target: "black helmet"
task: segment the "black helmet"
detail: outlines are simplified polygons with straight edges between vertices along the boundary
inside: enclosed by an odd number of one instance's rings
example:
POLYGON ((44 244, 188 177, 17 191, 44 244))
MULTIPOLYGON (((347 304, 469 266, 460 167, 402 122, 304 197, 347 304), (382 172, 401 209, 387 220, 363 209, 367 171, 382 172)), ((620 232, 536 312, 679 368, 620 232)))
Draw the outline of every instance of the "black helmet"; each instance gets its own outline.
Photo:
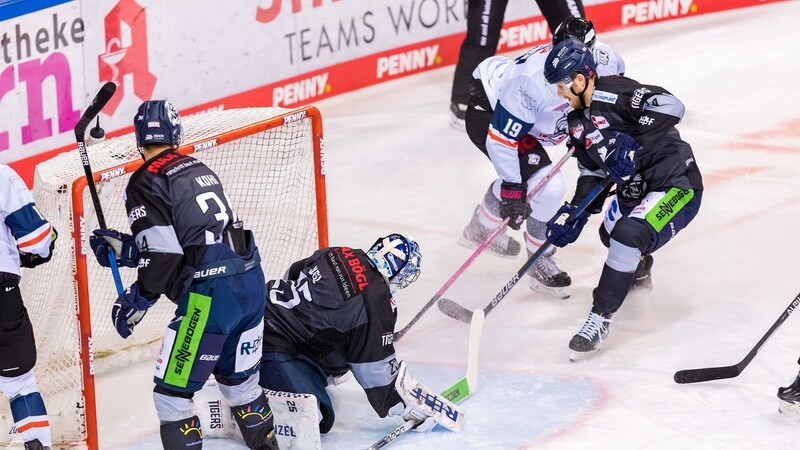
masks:
POLYGON ((569 16, 560 23, 553 33, 553 46, 569 38, 573 38, 585 43, 591 50, 596 40, 596 35, 594 27, 591 21, 579 17, 569 16))

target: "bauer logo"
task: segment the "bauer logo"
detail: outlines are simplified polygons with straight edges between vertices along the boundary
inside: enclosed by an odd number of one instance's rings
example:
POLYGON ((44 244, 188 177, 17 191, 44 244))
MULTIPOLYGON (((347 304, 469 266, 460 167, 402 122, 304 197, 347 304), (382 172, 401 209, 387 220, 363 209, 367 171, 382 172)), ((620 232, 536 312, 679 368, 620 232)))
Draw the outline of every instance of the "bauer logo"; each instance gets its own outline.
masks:
POLYGON ((377 78, 380 79, 386 76, 394 76, 423 69, 428 68, 441 63, 441 57, 438 55, 439 45, 433 45, 393 55, 378 58, 377 63, 377 78))
POLYGON ((631 22, 638 23, 644 23, 662 20, 697 12, 697 6, 693 4, 693 0, 662 0, 660 1, 644 1, 626 4, 622 6, 621 14, 622 24, 625 25, 631 22))
POLYGON ((331 91, 331 87, 328 83, 329 74, 326 72, 294 82, 277 87, 273 91, 273 106, 287 106, 304 102, 317 98, 331 91))

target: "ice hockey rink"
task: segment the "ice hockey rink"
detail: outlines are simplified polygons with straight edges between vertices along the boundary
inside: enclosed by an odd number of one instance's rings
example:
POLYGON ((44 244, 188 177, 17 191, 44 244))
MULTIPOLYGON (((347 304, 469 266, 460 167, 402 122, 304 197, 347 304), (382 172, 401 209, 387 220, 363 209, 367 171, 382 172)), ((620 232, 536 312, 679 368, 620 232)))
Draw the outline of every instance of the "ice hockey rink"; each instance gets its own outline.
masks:
MULTIPOLYGON (((719 449, 795 449, 800 438, 800 423, 777 414, 776 390, 797 373, 800 350, 800 318, 790 317, 738 378, 688 385, 674 384, 672 376, 679 369, 735 364, 745 356, 800 291, 800 233, 796 232, 800 217, 800 80, 800 2, 785 2, 661 23, 599 35, 624 57, 630 78, 665 87, 684 102, 688 113, 678 129, 694 150, 706 187, 699 216, 669 244, 655 254, 653 293, 631 295, 615 317, 603 349, 590 359, 571 364, 566 343, 585 321, 606 253, 596 234, 600 217, 593 217, 578 241, 557 253, 563 267, 573 278, 573 295, 569 300, 544 299, 531 292, 524 278, 487 318, 481 348, 477 391, 463 403, 466 419, 460 434, 438 428, 430 434, 407 433, 389 446, 396 449, 719 449)), ((404 326, 472 253, 455 242, 495 174, 489 161, 470 143, 465 133, 448 126, 452 66, 376 86, 318 103, 324 119, 330 244, 366 248, 378 237, 394 231, 414 236, 423 251, 422 275, 417 283, 398 293, 398 328, 404 326)), ((161 448, 151 394, 152 365, 148 361, 98 377, 101 448, 109 449, 152 449, 161 448)), ((468 327, 432 309, 396 346, 398 356, 408 362, 411 373, 432 388, 443 389, 465 374, 468 327)), ((321 440, 325 449, 363 449, 401 424, 399 419, 378 419, 355 380, 331 389, 338 417, 333 430, 321 440)), ((482 254, 445 295, 472 309, 485 306, 525 262, 524 254, 511 260, 482 254)), ((206 440, 205 449, 238 449, 246 447, 234 441, 206 440)), ((569 198, 578 172, 572 160, 564 168, 569 198)), ((551 149, 554 162, 565 153, 564 145, 551 149)), ((269 254, 269 243, 261 243, 264 254, 269 254)))

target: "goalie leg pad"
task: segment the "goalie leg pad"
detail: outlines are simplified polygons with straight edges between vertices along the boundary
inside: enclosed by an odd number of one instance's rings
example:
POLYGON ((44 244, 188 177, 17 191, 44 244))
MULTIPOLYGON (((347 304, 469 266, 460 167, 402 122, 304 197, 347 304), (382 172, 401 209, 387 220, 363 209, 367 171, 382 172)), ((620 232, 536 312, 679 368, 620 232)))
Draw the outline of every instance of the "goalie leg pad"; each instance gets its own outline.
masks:
POLYGON ((395 388, 406 406, 412 406, 429 416, 434 418, 437 423, 452 431, 460 431, 463 421, 464 413, 459 407, 441 395, 437 393, 418 381, 408 373, 405 362, 401 362, 401 364, 395 384, 395 388))
POLYGON ((196 450, 202 448, 203 438, 199 418, 195 415, 183 420, 168 422, 162 422, 160 429, 160 434, 164 450, 184 450, 189 449, 196 450))
POLYGON ((310 394, 316 397, 319 412, 321 416, 319 423, 320 433, 327 433, 333 427, 335 416, 332 401, 325 388, 327 384, 327 375, 317 364, 301 355, 293 355, 277 352, 265 352, 262 358, 260 385, 265 389, 300 394, 310 394))
POLYGON ((231 410, 238 425, 245 443, 250 449, 263 450, 275 450, 279 449, 274 428, 274 417, 265 394, 261 392, 258 398, 246 404, 231 407, 231 410))

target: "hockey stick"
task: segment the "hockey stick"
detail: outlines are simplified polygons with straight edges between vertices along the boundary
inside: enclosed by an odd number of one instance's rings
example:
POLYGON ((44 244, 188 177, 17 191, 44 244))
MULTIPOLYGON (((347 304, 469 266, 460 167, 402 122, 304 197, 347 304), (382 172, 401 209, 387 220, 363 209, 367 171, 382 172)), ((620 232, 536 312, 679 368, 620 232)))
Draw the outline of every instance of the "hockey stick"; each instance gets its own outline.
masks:
MULTIPOLYGON (((484 317, 482 310, 476 310, 472 317, 469 339, 468 360, 466 376, 450 387, 444 390, 441 395, 454 403, 458 403, 464 400, 474 392, 477 386, 477 368, 480 343, 483 329, 484 317)), ((408 420, 393 431, 366 449, 369 450, 376 450, 384 447, 395 440, 400 436, 414 428, 419 423, 414 420, 408 420)))
MULTIPOLYGON (((482 309, 484 315, 488 315, 512 289, 542 255, 549 250, 552 245, 549 241, 546 241, 524 264, 510 280, 504 285, 500 291, 488 305, 482 309)), ((450 299, 443 298, 439 300, 438 307, 443 313, 453 318, 466 323, 470 323, 473 313, 450 299)), ((577 208, 570 217, 581 213, 609 186, 613 183, 613 178, 608 176, 590 192, 588 196, 579 204, 577 208)))
MULTIPOLYGON (((106 223, 95 184, 85 143, 85 132, 88 126, 113 96, 116 90, 116 84, 112 82, 108 82, 103 85, 79 120, 75 126, 74 131, 78 149, 95 211, 97 216, 100 228, 107 229, 106 223)), ((112 273, 118 293, 121 294, 124 290, 113 249, 109 248, 109 259, 112 273)))
POLYGON ((746 355, 744 359, 737 364, 728 366, 681 370, 675 373, 674 380, 677 383, 682 384, 702 382, 712 380, 734 378, 741 374, 742 372, 754 358, 760 349, 768 340, 772 335, 787 319, 800 303, 800 294, 798 294, 766 333, 758 342, 752 350, 746 355))
MULTIPOLYGON (((509 221, 507 217, 499 226, 490 233, 487 237, 474 251, 469 257, 411 320, 405 327, 394 333, 394 340, 395 342, 402 338, 409 330, 441 297, 483 251, 505 228, 509 221)), ((574 153, 575 148, 573 147, 562 157, 534 188, 527 196, 527 201, 530 202, 533 198, 559 170, 574 153)))

